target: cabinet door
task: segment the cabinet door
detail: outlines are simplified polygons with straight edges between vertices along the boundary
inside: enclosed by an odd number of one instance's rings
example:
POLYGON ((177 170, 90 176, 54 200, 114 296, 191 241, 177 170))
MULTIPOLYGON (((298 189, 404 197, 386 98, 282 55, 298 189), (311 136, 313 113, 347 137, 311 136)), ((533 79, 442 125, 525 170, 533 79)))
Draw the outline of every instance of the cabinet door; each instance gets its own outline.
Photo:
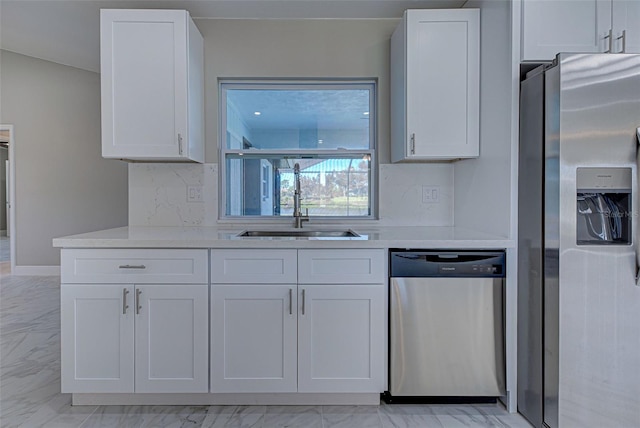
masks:
POLYGON ((301 285, 299 293, 298 360, 298 392, 382 392, 384 388, 384 324, 384 284, 371 285, 301 285))
POLYGON ((416 160, 423 159, 444 159, 474 157, 479 155, 479 14, 476 9, 463 10, 432 10, 424 11, 412 10, 407 13, 407 135, 407 158, 416 160))
POLYGON ((612 14, 614 46, 613 51, 617 53, 640 53, 640 1, 636 0, 613 0, 612 7, 612 14))
POLYGON ((537 0, 522 0, 522 61, 552 61, 559 52, 595 53, 608 51, 609 47, 609 41, 607 37, 611 28, 611 0, 563 0, 559 1, 537 0))
POLYGON ((212 285, 211 309, 211 392, 293 392, 297 391, 296 366, 297 351, 296 344, 296 331, 297 327, 296 298, 296 285, 238 285, 212 285))
POLYGON ((133 286, 120 284, 114 285, 92 284, 61 284, 61 387, 62 393, 134 393, 134 329, 133 286))
POLYGON ((101 15, 101 74, 102 96, 102 145, 104 157, 138 159, 182 159, 179 137, 187 144, 187 11, 171 10, 102 10, 101 15))
POLYGON ((137 314, 135 322, 135 392, 207 392, 208 388, 208 285, 155 285, 136 286, 135 302, 132 306, 137 314))

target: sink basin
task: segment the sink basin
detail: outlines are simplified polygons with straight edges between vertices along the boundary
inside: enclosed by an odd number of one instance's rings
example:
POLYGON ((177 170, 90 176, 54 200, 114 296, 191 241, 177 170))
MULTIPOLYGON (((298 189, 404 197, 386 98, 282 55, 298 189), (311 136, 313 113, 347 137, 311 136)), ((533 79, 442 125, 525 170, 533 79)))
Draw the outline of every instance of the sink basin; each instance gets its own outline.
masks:
POLYGON ((294 230, 296 231, 286 230, 277 231, 271 230, 248 230, 236 235, 239 237, 303 237, 312 238, 316 237, 337 238, 342 238, 359 237, 361 236, 351 230, 294 230))

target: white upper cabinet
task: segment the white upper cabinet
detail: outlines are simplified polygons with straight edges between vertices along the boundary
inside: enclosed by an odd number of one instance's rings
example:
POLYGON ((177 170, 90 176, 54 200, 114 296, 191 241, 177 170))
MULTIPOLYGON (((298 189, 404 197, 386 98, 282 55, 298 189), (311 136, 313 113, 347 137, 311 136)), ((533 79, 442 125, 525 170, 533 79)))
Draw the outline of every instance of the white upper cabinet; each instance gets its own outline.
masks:
POLYGON ((135 160, 172 161, 189 161, 204 162, 204 108, 203 39, 186 10, 127 10, 107 9, 101 11, 101 67, 102 121, 102 157, 135 160))
POLYGON ((612 1, 612 38, 613 44, 612 48, 613 52, 628 53, 640 53, 640 0, 627 0, 623 1, 617 0, 612 1))
POLYGON ((391 133, 392 161, 446 160, 479 156, 479 9, 456 9, 452 10, 407 10, 392 36, 391 43, 391 133))
POLYGON ((551 61, 561 52, 596 53, 610 52, 615 53, 640 53, 640 0, 565 0, 559 1, 537 0, 522 0, 522 61, 551 61))

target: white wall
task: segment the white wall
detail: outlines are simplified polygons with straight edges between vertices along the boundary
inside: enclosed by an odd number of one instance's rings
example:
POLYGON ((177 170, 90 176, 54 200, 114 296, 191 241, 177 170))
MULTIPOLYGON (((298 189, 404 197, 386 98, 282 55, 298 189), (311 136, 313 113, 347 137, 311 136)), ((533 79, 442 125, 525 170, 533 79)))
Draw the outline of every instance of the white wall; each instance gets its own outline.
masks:
POLYGON ((59 266, 59 249, 52 247, 51 238, 126 225, 128 209, 127 198, 127 165, 120 161, 103 159, 101 155, 100 134, 100 80, 98 74, 6 51, 0 51, 0 84, 2 90, 0 123, 14 125, 16 192, 16 266, 59 266))
POLYGON ((468 1, 464 7, 481 8, 481 19, 480 126, 480 158, 455 162, 455 225, 511 238, 511 211, 512 187, 516 181, 512 171, 512 158, 511 125, 512 109, 518 107, 512 105, 511 21, 510 2, 502 1, 484 0, 482 1, 468 1))

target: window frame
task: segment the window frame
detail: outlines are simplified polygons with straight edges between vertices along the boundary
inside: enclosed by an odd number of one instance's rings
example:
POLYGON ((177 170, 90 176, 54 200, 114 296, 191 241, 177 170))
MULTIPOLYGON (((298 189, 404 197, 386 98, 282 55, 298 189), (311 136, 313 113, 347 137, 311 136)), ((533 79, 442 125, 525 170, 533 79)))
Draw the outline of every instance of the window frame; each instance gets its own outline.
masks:
POLYGON ((377 129, 378 125, 377 106, 377 78, 331 79, 222 79, 218 80, 219 107, 218 158, 219 169, 218 180, 218 190, 219 196, 218 217, 220 222, 273 222, 282 223, 291 221, 292 216, 269 215, 226 215, 227 202, 227 155, 241 155, 250 153, 261 157, 302 158, 312 155, 321 158, 348 156, 363 158, 367 157, 370 163, 369 198, 369 215, 359 216, 325 216, 311 215, 312 219, 324 222, 350 220, 348 221, 376 220, 378 211, 377 198, 377 177, 378 173, 377 148, 377 129), (321 150, 299 149, 282 149, 278 150, 266 149, 252 150, 227 148, 227 89, 264 89, 268 90, 277 88, 293 90, 298 89, 369 89, 369 149, 327 149, 321 150))

